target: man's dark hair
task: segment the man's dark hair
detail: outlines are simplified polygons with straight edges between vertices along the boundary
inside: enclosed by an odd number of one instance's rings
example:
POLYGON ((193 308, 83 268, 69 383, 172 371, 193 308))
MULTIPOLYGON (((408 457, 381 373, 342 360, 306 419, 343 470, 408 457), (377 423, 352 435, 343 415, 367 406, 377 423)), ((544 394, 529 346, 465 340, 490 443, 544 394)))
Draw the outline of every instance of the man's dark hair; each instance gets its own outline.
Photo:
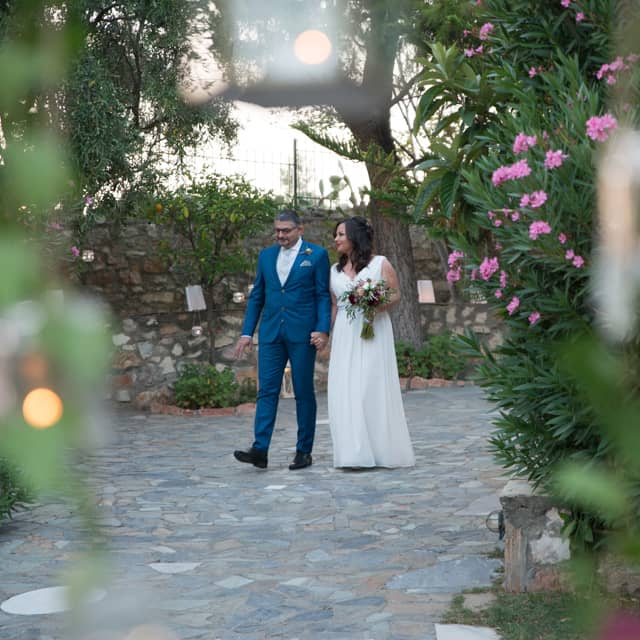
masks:
POLYGON ((288 222, 292 222, 297 227, 301 227, 302 223, 300 216, 294 211, 289 209, 284 209, 277 214, 275 219, 278 221, 288 222))

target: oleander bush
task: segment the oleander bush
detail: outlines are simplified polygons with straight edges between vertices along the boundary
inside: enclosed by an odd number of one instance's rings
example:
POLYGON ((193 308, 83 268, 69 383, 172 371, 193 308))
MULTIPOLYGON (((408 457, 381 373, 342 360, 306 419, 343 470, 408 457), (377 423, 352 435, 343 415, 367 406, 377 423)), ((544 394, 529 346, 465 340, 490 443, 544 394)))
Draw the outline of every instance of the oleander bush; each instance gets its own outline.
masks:
POLYGON ((226 368, 220 371, 214 365, 199 365, 195 364, 185 366, 173 386, 176 405, 187 409, 197 409, 205 407, 218 408, 236 406, 242 403, 255 401, 256 395, 255 381, 248 379, 239 384, 236 380, 232 369, 226 368))
MULTIPOLYGON (((627 77, 637 72, 637 52, 630 49, 614 54, 612 17, 623 5, 610 1, 585 0, 570 2, 487 0, 479 3, 475 22, 469 26, 464 47, 440 52, 448 66, 434 69, 428 78, 432 85, 440 83, 442 90, 431 89, 426 99, 444 98, 440 106, 448 119, 439 130, 451 132, 456 121, 447 107, 458 108, 459 130, 473 129, 465 147, 454 135, 456 151, 455 181, 440 181, 440 218, 453 250, 449 257, 448 280, 462 291, 481 293, 508 328, 503 343, 490 353, 472 333, 460 339, 469 356, 482 360, 475 378, 499 410, 491 443, 498 460, 510 470, 551 491, 556 468, 570 459, 612 465, 610 440, 591 402, 580 393, 574 373, 562 366, 558 355, 564 345, 595 332, 595 318, 590 288, 596 229, 595 163, 608 137, 623 123, 635 125, 637 102, 636 84, 628 93, 627 102, 610 102, 611 87, 628 86, 627 77), (476 89, 482 93, 484 113, 479 110, 476 89)), ((567 521, 567 530, 579 544, 593 544, 604 523, 599 513, 577 507, 567 521)), ((434 157, 428 161, 441 172, 441 160, 434 157)))

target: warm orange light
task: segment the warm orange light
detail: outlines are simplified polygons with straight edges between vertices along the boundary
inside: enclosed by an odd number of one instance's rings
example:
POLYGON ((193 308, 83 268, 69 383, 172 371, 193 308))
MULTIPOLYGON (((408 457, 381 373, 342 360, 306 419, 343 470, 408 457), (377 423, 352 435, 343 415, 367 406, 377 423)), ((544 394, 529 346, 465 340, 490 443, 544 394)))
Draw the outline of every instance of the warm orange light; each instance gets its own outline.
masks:
POLYGON ((314 65, 320 64, 326 61, 330 56, 332 49, 332 43, 324 32, 317 30, 306 30, 298 35, 294 42, 294 52, 297 58, 305 64, 314 65))
POLYGON ((59 421, 63 413, 63 403, 59 396, 52 390, 45 388, 37 388, 29 392, 24 399, 22 407, 23 415, 26 422, 31 426, 38 429, 45 429, 51 427, 59 421))

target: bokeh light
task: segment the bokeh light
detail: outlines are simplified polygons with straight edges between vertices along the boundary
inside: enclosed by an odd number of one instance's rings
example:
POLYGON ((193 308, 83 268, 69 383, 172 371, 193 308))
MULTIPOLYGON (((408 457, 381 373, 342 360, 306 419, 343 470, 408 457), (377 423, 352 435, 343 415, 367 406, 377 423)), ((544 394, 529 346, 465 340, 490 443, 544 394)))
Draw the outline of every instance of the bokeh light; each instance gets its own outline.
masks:
POLYGON ((22 407, 23 416, 26 422, 31 426, 38 429, 46 429, 56 424, 62 416, 63 412, 63 404, 61 398, 52 390, 45 388, 37 388, 32 390, 25 396, 22 407))
POLYGON ((324 63, 331 55, 332 47, 331 41, 325 33, 319 30, 305 30, 298 35, 294 42, 294 52, 296 56, 303 64, 316 65, 324 63))

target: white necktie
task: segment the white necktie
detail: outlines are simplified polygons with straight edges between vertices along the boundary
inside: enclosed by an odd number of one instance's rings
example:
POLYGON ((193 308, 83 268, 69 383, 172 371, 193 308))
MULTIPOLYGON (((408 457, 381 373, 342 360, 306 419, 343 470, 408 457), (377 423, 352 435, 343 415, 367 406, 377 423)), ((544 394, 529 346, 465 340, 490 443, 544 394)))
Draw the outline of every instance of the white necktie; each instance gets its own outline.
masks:
POLYGON ((295 248, 287 249, 281 248, 277 260, 277 270, 280 281, 283 286, 288 276, 295 258, 296 254, 295 248))

